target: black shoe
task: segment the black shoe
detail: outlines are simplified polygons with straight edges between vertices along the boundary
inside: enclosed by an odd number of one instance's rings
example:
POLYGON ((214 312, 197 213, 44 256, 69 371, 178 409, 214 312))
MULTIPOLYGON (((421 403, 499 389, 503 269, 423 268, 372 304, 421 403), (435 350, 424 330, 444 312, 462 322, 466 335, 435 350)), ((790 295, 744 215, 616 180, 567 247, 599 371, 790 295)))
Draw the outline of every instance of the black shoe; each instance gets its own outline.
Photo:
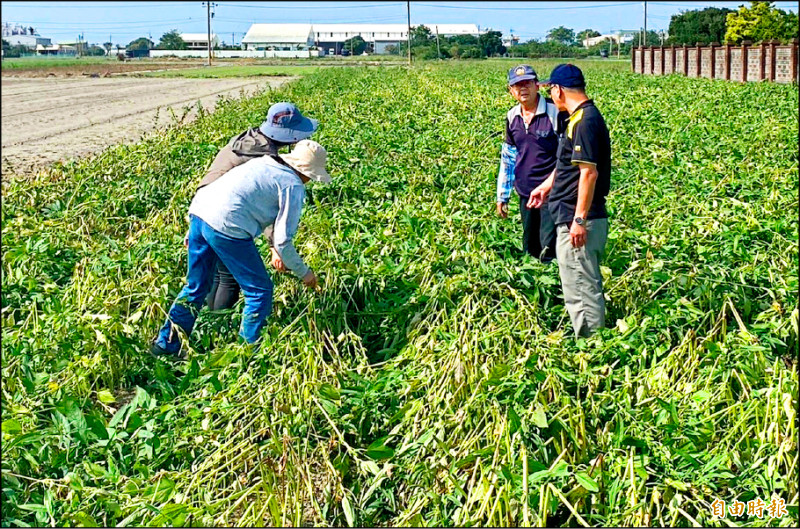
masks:
POLYGON ((167 350, 161 347, 155 342, 153 342, 150 347, 150 354, 157 358, 162 358, 172 362, 180 362, 185 361, 185 358, 181 356, 180 351, 174 353, 167 350))

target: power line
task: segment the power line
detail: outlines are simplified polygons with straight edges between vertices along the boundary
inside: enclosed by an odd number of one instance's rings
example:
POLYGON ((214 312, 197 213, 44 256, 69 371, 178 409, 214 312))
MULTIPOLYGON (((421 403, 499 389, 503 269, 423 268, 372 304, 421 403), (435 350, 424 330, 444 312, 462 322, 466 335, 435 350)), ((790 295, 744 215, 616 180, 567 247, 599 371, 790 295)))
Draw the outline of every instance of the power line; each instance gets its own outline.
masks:
MULTIPOLYGON (((187 4, 185 2, 161 3, 139 2, 137 6, 135 2, 123 4, 114 2, 109 2, 102 5, 102 9, 117 8, 121 8, 154 7, 176 7, 187 4)), ((72 5, 65 3, 47 4, 35 3, 23 3, 19 4, 7 2, 3 2, 4 7, 25 7, 29 8, 33 6, 40 8, 63 8, 67 9, 84 8, 90 8, 97 9, 99 5, 72 5)))
POLYGON ((349 6, 300 6, 296 5, 280 6, 247 5, 239 4, 232 4, 226 3, 225 7, 241 7, 251 9, 288 9, 292 10, 301 9, 323 10, 328 9, 359 9, 381 7, 392 7, 405 5, 401 3, 383 4, 361 4, 349 6))
POLYGON ((630 2, 625 3, 592 5, 563 7, 475 7, 448 5, 442 5, 415 3, 416 6, 449 9, 472 10, 512 11, 539 11, 562 10, 585 9, 593 9, 626 6, 631 6, 630 2))

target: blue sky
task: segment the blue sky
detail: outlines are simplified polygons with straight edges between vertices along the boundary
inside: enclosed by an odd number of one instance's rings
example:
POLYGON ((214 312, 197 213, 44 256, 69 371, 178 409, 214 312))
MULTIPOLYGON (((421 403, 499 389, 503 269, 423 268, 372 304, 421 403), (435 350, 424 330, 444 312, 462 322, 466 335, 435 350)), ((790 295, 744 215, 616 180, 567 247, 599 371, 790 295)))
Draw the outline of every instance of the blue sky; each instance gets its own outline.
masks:
MULTIPOLYGON (((206 10, 200 0, 186 2, 155 0, 151 2, 40 2, 2 1, 2 21, 34 26, 42 36, 52 38, 55 42, 75 40, 79 33, 90 43, 107 42, 110 36, 113 43, 126 44, 136 38, 149 35, 156 43, 161 35, 172 28, 191 33, 206 33, 206 10)), ((605 33, 614 30, 635 30, 641 26, 643 18, 643 2, 605 1, 579 2, 449 2, 423 1, 411 2, 411 25, 422 23, 472 23, 509 33, 511 29, 524 41, 532 38, 543 39, 550 28, 562 25, 578 31, 589 28, 605 33)), ((337 23, 406 23, 406 3, 402 1, 324 2, 299 1, 293 2, 256 2, 220 0, 216 2, 212 30, 227 44, 233 39, 238 44, 252 23, 286 22, 337 23)), ((684 11, 711 6, 735 8, 748 2, 683 2, 677 1, 648 2, 648 29, 667 30, 671 15, 684 11)), ((798 11, 797 2, 784 1, 775 3, 780 9, 798 11)))

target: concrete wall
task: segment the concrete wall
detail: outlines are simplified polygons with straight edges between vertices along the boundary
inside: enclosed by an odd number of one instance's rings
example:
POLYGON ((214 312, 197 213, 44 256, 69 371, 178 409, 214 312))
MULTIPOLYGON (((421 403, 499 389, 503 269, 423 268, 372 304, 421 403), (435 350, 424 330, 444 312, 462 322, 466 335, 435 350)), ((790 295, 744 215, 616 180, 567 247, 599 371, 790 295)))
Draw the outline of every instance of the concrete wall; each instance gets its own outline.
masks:
MULTIPOLYGON (((302 58, 320 57, 325 54, 320 50, 269 51, 269 50, 260 51, 252 50, 212 50, 213 57, 218 58, 302 58)), ((208 58, 207 50, 150 50, 150 57, 167 57, 190 58, 208 58)))
POLYGON ((740 81, 751 81, 771 80, 782 83, 798 83, 800 70, 800 53, 798 53, 798 41, 796 40, 790 45, 781 45, 775 42, 753 45, 736 46, 666 47, 662 51, 661 47, 636 48, 632 50, 631 64, 633 72, 646 74, 663 75, 674 73, 685 74, 689 77, 698 77, 697 62, 699 53, 700 68, 699 77, 740 81), (674 61, 675 66, 674 71, 672 65, 674 61))

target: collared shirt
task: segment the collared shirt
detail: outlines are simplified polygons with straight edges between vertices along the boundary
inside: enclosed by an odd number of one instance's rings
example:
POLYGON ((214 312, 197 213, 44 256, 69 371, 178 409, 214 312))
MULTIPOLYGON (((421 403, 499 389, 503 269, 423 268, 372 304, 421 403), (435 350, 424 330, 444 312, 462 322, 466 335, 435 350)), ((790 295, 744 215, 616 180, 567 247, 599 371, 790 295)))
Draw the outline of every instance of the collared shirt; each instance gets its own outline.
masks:
POLYGON ((579 163, 596 165, 598 174, 591 203, 586 219, 604 218, 608 216, 605 205, 610 186, 611 158, 611 148, 609 132, 602 115, 591 100, 586 100, 578 106, 570 117, 565 130, 560 139, 558 150, 558 160, 555 179, 549 197, 550 210, 556 225, 571 223, 574 219, 578 196, 580 173, 579 163))
POLYGON ((526 127, 522 114, 522 107, 518 104, 507 113, 505 139, 501 154, 501 162, 498 178, 497 202, 507 202, 512 186, 520 196, 526 197, 547 178, 555 167, 559 125, 566 119, 566 113, 559 113, 552 101, 540 95, 534 115, 530 123, 526 127))
POLYGON ((272 245, 278 252, 287 267, 301 279, 309 270, 291 242, 298 229, 306 187, 294 171, 266 155, 249 161, 232 169, 216 180, 198 190, 189 208, 189 213, 199 217, 214 229, 227 236, 242 239, 254 238, 272 225, 272 245))

